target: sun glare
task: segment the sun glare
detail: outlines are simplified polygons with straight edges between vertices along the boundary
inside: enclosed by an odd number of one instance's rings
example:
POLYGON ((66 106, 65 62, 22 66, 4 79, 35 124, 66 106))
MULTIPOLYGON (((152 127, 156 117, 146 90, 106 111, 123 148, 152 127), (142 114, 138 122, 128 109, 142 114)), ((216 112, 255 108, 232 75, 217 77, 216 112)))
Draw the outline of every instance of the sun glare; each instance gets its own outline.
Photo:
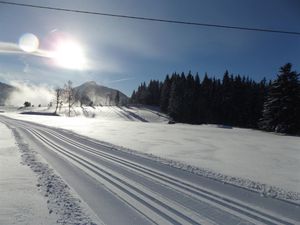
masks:
POLYGON ((86 68, 86 58, 84 54, 84 52, 80 44, 75 41, 71 40, 62 40, 58 42, 57 42, 52 53, 52 57, 57 65, 69 69, 74 69, 81 70, 86 68))

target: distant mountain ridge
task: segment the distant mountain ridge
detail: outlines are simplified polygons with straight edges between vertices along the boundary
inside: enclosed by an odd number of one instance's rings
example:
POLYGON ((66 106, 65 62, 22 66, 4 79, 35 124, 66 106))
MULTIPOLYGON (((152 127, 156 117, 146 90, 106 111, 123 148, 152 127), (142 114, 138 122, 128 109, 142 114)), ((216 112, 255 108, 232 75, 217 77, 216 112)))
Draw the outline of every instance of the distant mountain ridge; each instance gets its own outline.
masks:
MULTIPOLYGON (((129 100, 129 99, 125 94, 118 90, 107 87, 102 85, 98 85, 95 81, 90 81, 82 84, 76 87, 74 87, 75 93, 75 98, 80 104, 89 105, 92 103, 94 105, 116 105, 115 99, 118 92, 119 92, 119 101, 120 105, 126 104, 129 100)), ((10 85, 0 82, 0 105, 4 105, 13 91, 17 90, 17 88, 11 85, 10 85)), ((31 101, 31 99, 24 99, 24 101, 31 101)))
POLYGON ((4 83, 0 82, 0 105, 4 105, 5 103, 5 102, 9 96, 15 89, 16 88, 12 86, 4 83))
POLYGON ((86 82, 81 85, 74 88, 75 90, 76 96, 76 100, 82 103, 82 104, 89 105, 92 101, 93 105, 116 105, 115 99, 118 92, 119 92, 119 102, 120 104, 124 104, 128 102, 129 98, 123 93, 118 90, 107 87, 102 85, 98 85, 95 81, 88 81, 90 82, 86 82))

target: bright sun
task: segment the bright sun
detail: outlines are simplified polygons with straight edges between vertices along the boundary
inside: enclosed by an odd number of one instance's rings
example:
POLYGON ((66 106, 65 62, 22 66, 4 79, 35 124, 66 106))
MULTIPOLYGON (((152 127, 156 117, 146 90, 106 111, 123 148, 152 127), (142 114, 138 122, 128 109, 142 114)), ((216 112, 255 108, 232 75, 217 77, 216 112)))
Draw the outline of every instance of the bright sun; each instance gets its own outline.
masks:
POLYGON ((74 69, 81 70, 86 68, 86 58, 84 54, 84 52, 80 44, 75 41, 71 40, 61 40, 56 43, 56 44, 52 53, 52 57, 57 65, 69 69, 74 69))

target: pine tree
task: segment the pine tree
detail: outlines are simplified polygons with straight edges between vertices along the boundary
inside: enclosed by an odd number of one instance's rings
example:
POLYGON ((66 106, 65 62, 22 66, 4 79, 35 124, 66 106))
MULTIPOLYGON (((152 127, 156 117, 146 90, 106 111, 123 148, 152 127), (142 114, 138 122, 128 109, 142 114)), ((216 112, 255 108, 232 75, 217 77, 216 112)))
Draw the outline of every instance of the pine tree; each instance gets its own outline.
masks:
POLYGON ((225 125, 232 125, 234 117, 238 115, 233 115, 233 111, 234 105, 233 99, 234 83, 233 76, 229 76, 229 72, 226 70, 223 77, 222 84, 222 94, 220 97, 222 98, 221 102, 221 106, 220 119, 225 125))
POLYGON ((171 88, 172 82, 168 75, 167 75, 164 82, 163 83, 161 90, 160 103, 160 110, 163 112, 167 113, 168 111, 169 101, 171 88))
POLYGON ((147 88, 147 98, 145 103, 148 105, 159 106, 160 96, 161 92, 160 87, 160 82, 155 80, 151 80, 148 85, 147 88))
POLYGON ((182 76, 176 75, 173 79, 173 81, 171 86, 170 97, 169 101, 168 112, 172 119, 179 122, 183 122, 183 116, 184 110, 183 106, 184 98, 184 94, 185 88, 184 90, 185 84, 185 78, 183 74, 182 76))
POLYGON ((289 63, 281 67, 276 80, 272 83, 270 88, 268 94, 267 98, 264 104, 263 116, 260 122, 260 128, 268 131, 272 131, 286 133, 291 134, 300 133, 300 124, 299 120, 300 110, 300 89, 298 77, 300 75, 295 71, 291 71, 292 65, 289 63))
POLYGON ((204 107, 204 102, 203 97, 201 93, 201 82, 198 73, 197 73, 195 77, 195 92, 194 105, 193 107, 195 119, 195 123, 200 124, 204 123, 204 110, 201 108, 204 107))
POLYGON ((131 96, 130 101, 132 103, 137 103, 136 94, 135 90, 134 90, 131 96))
POLYGON ((211 103, 212 101, 212 81, 208 76, 206 72, 205 75, 201 84, 200 98, 201 100, 199 106, 198 104, 199 110, 199 117, 201 114, 200 121, 202 121, 204 123, 212 123, 211 103))
POLYGON ((206 73, 201 83, 198 73, 194 77, 190 71, 186 77, 184 73, 180 75, 174 72, 170 78, 167 74, 164 82, 151 80, 148 85, 141 83, 137 90, 132 93, 131 102, 141 104, 159 105, 161 111, 170 115, 175 121, 195 124, 210 123, 251 128, 257 128, 259 119, 262 118, 263 107, 266 96, 266 90, 269 84, 265 79, 258 83, 246 77, 229 75, 229 71, 226 71, 222 80, 215 78, 209 78, 206 73))
POLYGON ((194 112, 195 112, 194 107, 195 89, 195 82, 194 78, 191 73, 190 71, 185 79, 184 73, 183 76, 180 78, 185 80, 184 87, 183 100, 182 104, 183 110, 183 122, 191 123, 195 123, 195 119, 194 112))
POLYGON ((117 91, 115 97, 115 105, 118 106, 120 105, 120 93, 121 92, 117 91))

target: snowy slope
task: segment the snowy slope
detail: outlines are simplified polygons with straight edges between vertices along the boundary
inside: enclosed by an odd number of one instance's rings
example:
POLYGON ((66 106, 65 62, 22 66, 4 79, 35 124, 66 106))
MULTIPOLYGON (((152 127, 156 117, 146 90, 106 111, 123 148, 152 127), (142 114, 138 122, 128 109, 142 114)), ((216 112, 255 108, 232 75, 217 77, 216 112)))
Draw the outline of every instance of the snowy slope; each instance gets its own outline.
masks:
MULTIPOLYGON (((85 104, 89 104, 90 100, 91 102, 92 100, 94 105, 115 105, 115 99, 117 92, 117 90, 107 87, 100 85, 93 81, 89 81, 91 82, 86 82, 81 85, 74 88, 74 90, 76 94, 75 96, 78 101, 81 99, 85 99, 86 100, 82 102, 85 104)), ((128 98, 126 95, 119 91, 120 101, 121 103, 125 103, 128 102, 128 98)))
POLYGON ((106 106, 108 107, 96 107, 96 109, 89 108, 85 108, 85 109, 90 111, 90 113, 94 113, 96 118, 101 120, 120 121, 126 121, 145 122, 158 123, 167 122, 169 117, 164 114, 160 113, 156 110, 153 110, 149 108, 143 107, 137 107, 131 106, 125 107, 106 106))
MULTIPOLYGON (((175 166, 180 167, 227 182, 258 190, 263 192, 269 189, 272 193, 274 188, 271 189, 267 186, 274 186, 286 190, 284 196, 288 198, 299 199, 300 185, 300 176, 299 172, 300 158, 300 137, 285 136, 253 130, 235 128, 231 129, 223 128, 211 125, 204 125, 200 126, 181 124, 169 125, 165 123, 149 123, 135 122, 140 120, 128 121, 128 118, 119 116, 117 112, 121 109, 115 108, 107 108, 102 117, 98 116, 92 119, 81 117, 65 118, 67 117, 57 117, 37 116, 13 114, 5 114, 15 118, 36 122, 51 126, 67 129, 92 138, 143 153, 149 154, 169 160, 175 166), (292 191, 295 193, 290 193, 286 191, 292 191)), ((275 188, 277 195, 281 190, 275 188)))
MULTIPOLYGON (((112 106, 108 106, 98 107, 100 106, 92 107, 88 107, 85 106, 81 107, 74 107, 72 110, 72 115, 76 114, 76 117, 82 117, 95 118, 100 120, 119 121, 131 121, 140 122, 161 123, 165 123, 169 121, 169 117, 165 114, 159 112, 158 109, 150 107, 125 106, 120 107, 112 106)), ((29 107, 25 108, 25 107, 20 108, 14 107, 0 106, 0 111, 9 112, 13 112, 31 114, 37 113, 44 114, 49 114, 53 113, 55 109, 52 106, 51 108, 45 107, 29 107)), ((59 112, 60 116, 65 117, 68 113, 67 107, 63 107, 59 112)))

